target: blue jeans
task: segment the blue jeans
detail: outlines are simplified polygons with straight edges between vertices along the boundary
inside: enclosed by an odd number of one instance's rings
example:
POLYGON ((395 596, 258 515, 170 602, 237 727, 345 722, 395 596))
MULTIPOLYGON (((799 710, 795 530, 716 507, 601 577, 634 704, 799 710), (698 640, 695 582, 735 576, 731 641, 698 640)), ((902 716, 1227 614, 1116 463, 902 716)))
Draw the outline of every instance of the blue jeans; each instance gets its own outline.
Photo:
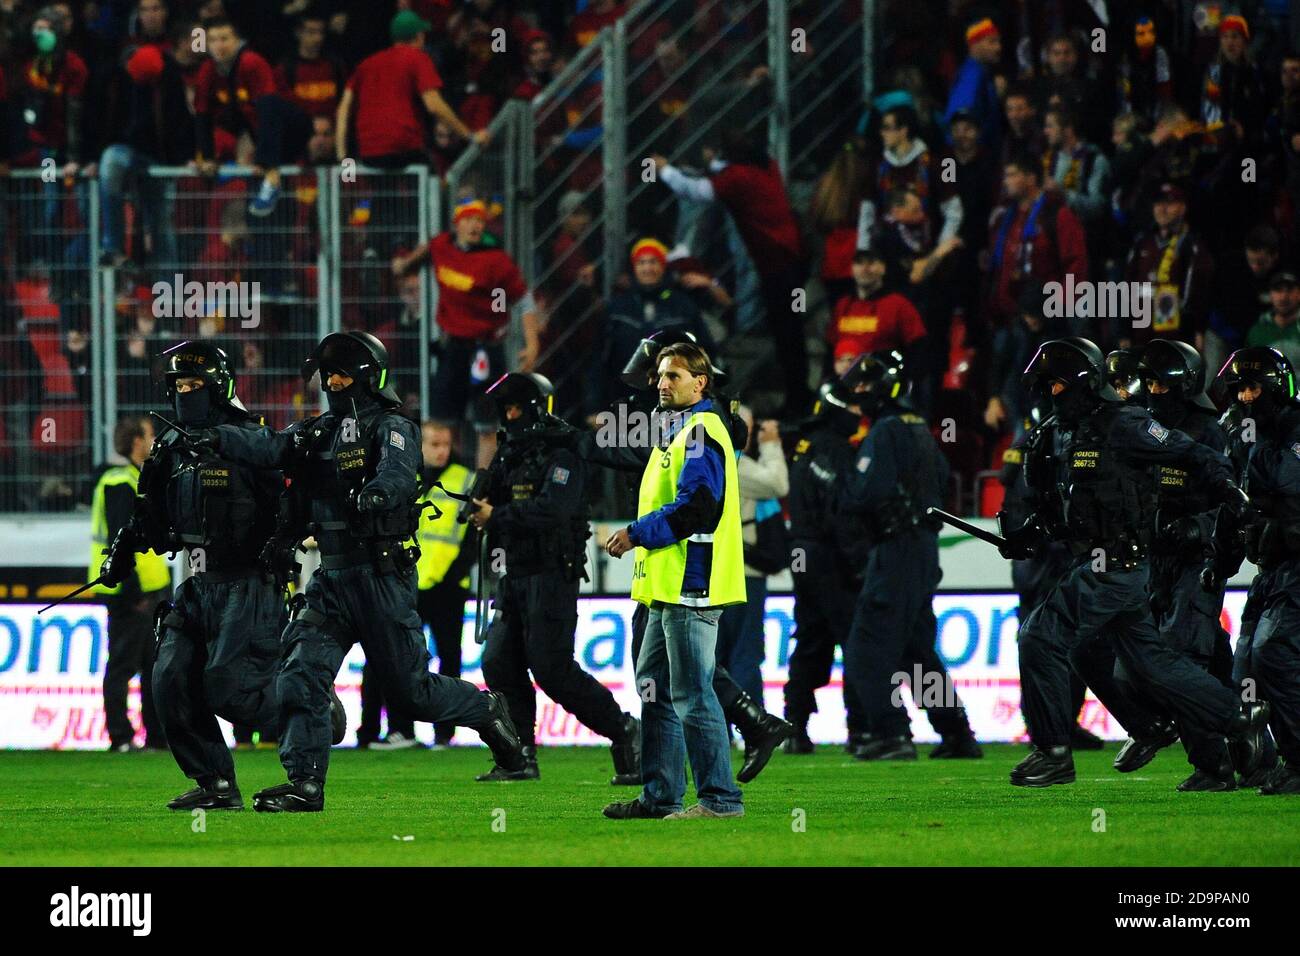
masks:
POLYGON ((124 248, 124 215, 125 193, 128 177, 133 178, 145 229, 152 239, 151 262, 161 278, 164 270, 173 270, 179 267, 176 235, 173 219, 175 200, 175 180, 155 178, 149 175, 149 168, 153 161, 148 155, 128 145, 118 144, 107 147, 101 157, 99 174, 102 214, 101 245, 104 252, 121 253, 124 248))
POLYGON ((645 787, 639 799, 649 808, 671 812, 681 811, 686 786, 685 763, 689 759, 700 805, 716 812, 731 812, 742 808, 742 796, 734 781, 730 759, 730 745, 722 709, 712 685, 720 608, 694 608, 657 602, 651 606, 644 639, 636 667, 637 686, 642 695, 642 775, 645 787))

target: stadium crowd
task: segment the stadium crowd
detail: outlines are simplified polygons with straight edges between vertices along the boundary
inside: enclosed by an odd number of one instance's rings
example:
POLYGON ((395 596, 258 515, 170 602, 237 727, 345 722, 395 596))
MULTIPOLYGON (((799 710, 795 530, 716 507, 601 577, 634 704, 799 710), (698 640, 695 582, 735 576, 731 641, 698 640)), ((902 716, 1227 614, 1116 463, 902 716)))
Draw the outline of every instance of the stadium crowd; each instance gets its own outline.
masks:
MULTIPOLYGON (((539 289, 519 286, 517 263, 502 263, 512 302, 525 305, 525 350, 508 361, 473 344, 499 345, 506 316, 466 324, 444 293, 436 322, 472 378, 477 362, 550 373, 560 385, 558 412, 587 418, 613 399, 624 354, 648 331, 679 325, 695 332, 713 355, 765 328, 780 357, 744 396, 762 417, 795 418, 806 412, 813 384, 861 353, 899 347, 910 361, 916 403, 934 424, 955 422, 955 440, 942 442, 968 511, 975 475, 996 467, 1028 410, 1018 375, 1039 342, 1063 333, 1088 335, 1107 349, 1173 336, 1202 349, 1213 371, 1236 345, 1266 343, 1300 359, 1300 284, 1293 261, 1300 166, 1300 63, 1286 2, 972 2, 935 0, 878 3, 877 94, 870 103, 837 101, 833 121, 844 135, 784 177, 742 121, 763 111, 769 77, 760 53, 732 78, 754 94, 699 152, 676 155, 695 74, 689 51, 705 35, 752 37, 766 29, 763 6, 735 15, 700 0, 674 0, 632 46, 642 70, 629 96, 654 100, 650 115, 676 119, 650 139, 659 182, 632 210, 628 270, 604 301, 597 199, 600 82, 578 86, 537 137, 571 155, 547 167, 569 178, 553 212, 554 236, 538 250, 539 289), (1146 283, 1151 321, 1081 309, 1044 317, 1045 288, 1068 279, 1076 289, 1093 282, 1146 283), (710 206, 726 210, 721 228, 701 228, 710 206), (809 292, 806 312, 790 302, 799 289, 809 292), (589 368, 581 382, 555 371, 589 368)), ((281 426, 310 402, 295 371, 304 341, 314 334, 315 195, 303 178, 280 182, 280 164, 331 164, 346 156, 386 169, 424 162, 441 175, 511 98, 529 99, 630 5, 604 0, 559 4, 489 0, 287 0, 126 0, 53 4, 0 0, 0 401, 0 455, 10 458, 52 406, 74 436, 90 396, 90 305, 71 277, 89 255, 86 191, 101 191, 100 266, 117 269, 119 368, 127 402, 148 402, 147 364, 171 340, 219 335, 237 343, 247 401, 281 426), (150 284, 178 269, 199 280, 255 278, 292 301, 259 330, 243 331, 218 314, 159 320, 151 308, 150 284), (60 177, 38 188, 2 175, 50 160, 60 177), (193 176, 171 181, 138 176, 143 166, 192 164, 193 176), (221 178, 214 163, 251 165, 257 176, 221 178), (391 95, 404 82, 421 95, 391 95)), ((370 330, 391 344, 405 394, 417 393, 414 325, 420 306, 413 269, 383 269, 393 257, 415 266, 399 202, 359 199, 349 214, 360 233, 345 247, 344 326, 370 330)), ((494 196, 463 196, 449 222, 490 245, 502 229, 494 196)), ((54 469, 24 508, 67 509, 86 498, 54 469)), ((460 419, 471 395, 434 374, 434 417, 460 419)), ((813 19, 815 5, 792 3, 792 26, 813 19)))

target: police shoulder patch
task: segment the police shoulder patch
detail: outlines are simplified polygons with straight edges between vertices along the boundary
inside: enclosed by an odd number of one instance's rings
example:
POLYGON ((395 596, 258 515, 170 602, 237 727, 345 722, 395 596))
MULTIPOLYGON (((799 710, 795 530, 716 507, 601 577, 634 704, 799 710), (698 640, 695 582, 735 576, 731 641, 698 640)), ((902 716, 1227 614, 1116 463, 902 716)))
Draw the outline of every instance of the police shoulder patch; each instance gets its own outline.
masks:
POLYGON ((1300 458, 1300 443, 1296 443, 1291 446, 1292 453, 1298 458, 1300 458))
POLYGON ((405 450, 406 446, 406 439, 398 431, 394 430, 390 432, 389 443, 398 449, 405 450))
POLYGON ((1018 464, 1022 462, 1022 453, 1020 449, 1014 448, 1009 448, 1004 451, 1002 459, 1004 463, 1013 464, 1018 464))
POLYGON ((871 456, 862 456, 858 458, 856 465, 857 470, 861 473, 865 473, 869 468, 871 461, 871 456))
POLYGON ((568 469, 558 466, 553 469, 551 477, 553 483, 561 485, 567 484, 571 473, 568 469))
POLYGON ((1167 439, 1169 435, 1169 430, 1157 422, 1152 420, 1146 431, 1159 442, 1164 443, 1167 439))

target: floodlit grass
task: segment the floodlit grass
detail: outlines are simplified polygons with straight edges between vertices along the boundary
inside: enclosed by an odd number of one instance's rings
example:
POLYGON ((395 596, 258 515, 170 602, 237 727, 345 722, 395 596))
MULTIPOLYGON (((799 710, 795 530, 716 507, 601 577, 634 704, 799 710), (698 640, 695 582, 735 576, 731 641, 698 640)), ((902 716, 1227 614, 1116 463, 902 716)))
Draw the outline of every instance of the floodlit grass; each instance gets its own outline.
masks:
POLYGON ((381 753, 335 749, 323 814, 267 815, 251 811, 252 792, 283 781, 274 752, 236 754, 246 811, 207 813, 203 833, 190 814, 166 811, 164 802, 189 786, 166 753, 0 752, 0 865, 863 865, 1294 865, 1300 862, 1300 798, 1258 796, 1253 790, 1224 794, 1179 794, 1173 788, 1190 771, 1177 748, 1165 751, 1141 773, 1121 776, 1109 767, 1116 748, 1075 755, 1080 778, 1075 785, 1033 790, 1009 787, 1006 774, 1026 749, 1011 745, 987 747, 985 760, 956 762, 921 759, 913 763, 865 764, 827 746, 804 758, 778 753, 760 778, 745 787, 746 815, 742 820, 614 821, 601 817, 600 808, 613 799, 630 799, 637 790, 607 785, 613 768, 604 748, 542 749, 540 782, 477 784, 472 776, 488 768, 487 751, 478 747, 381 753))

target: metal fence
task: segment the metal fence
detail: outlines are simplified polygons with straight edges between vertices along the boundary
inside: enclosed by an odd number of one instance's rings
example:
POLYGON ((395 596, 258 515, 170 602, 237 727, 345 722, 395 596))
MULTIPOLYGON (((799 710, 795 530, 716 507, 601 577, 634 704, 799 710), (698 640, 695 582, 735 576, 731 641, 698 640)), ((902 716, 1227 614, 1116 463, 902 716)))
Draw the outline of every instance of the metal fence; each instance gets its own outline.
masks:
POLYGON ((232 354, 243 402, 277 429, 324 406, 321 393, 298 376, 302 361, 320 336, 337 329, 373 331, 389 346, 395 377, 412 413, 428 416, 429 352, 437 287, 426 270, 398 281, 389 266, 394 253, 427 243, 440 223, 440 197, 426 168, 345 173, 341 168, 283 169, 282 198, 269 216, 255 217, 247 207, 257 184, 248 168, 226 166, 213 178, 200 178, 185 168, 154 167, 127 179, 123 196, 106 194, 98 180, 45 181, 40 170, 16 170, 0 184, 0 511, 60 511, 87 507, 98 466, 115 459, 112 434, 117 421, 159 408, 161 392, 153 381, 152 359, 171 343, 194 337, 216 340, 232 354))

